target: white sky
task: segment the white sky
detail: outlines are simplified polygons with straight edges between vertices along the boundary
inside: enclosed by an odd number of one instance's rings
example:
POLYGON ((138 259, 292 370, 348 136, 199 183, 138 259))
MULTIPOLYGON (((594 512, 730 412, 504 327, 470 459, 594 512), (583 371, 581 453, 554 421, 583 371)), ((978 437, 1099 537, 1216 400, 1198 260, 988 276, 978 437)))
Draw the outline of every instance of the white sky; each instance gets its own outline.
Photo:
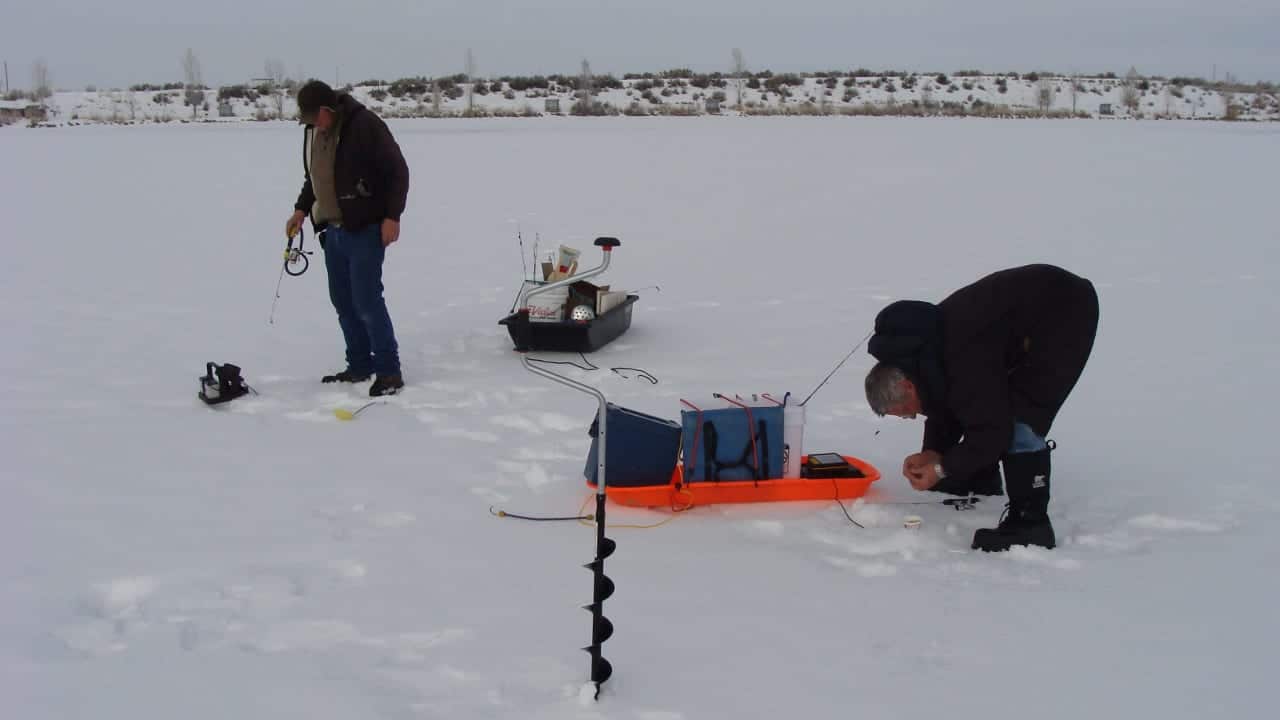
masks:
POLYGON ((1144 74, 1210 76, 1230 72, 1243 81, 1280 81, 1280 1, 1276 0, 965 0, 635 0, 256 0, 208 0, 199 3, 153 0, 6 0, 0 7, 0 60, 7 60, 12 87, 29 87, 33 60, 44 58, 55 86, 65 89, 182 80, 182 53, 190 46, 200 59, 206 84, 227 84, 262 76, 266 59, 280 59, 290 75, 302 73, 332 82, 462 72, 466 49, 472 48, 480 75, 575 73, 585 57, 596 72, 640 72, 687 66, 700 71, 728 71, 732 47, 741 47, 749 68, 782 71, 867 68, 949 72, 972 68, 990 71, 1125 72, 1131 64, 1144 74))

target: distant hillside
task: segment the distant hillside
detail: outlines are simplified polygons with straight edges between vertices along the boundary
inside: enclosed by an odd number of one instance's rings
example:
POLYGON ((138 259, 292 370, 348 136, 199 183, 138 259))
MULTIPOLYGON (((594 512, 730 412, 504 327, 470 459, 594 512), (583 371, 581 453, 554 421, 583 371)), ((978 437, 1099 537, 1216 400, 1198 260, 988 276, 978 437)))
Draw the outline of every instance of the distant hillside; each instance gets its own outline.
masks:
MULTIPOLYGON (((578 76, 507 77, 469 83, 461 76, 432 79, 408 78, 391 82, 369 81, 346 87, 356 98, 385 117, 417 117, 590 115, 944 115, 951 116, 1215 119, 1280 121, 1280 98, 1274 85, 1234 86, 1185 78, 1066 77, 1036 74, 923 74, 858 71, 853 74, 756 74, 742 78, 680 71, 654 74, 591 77, 592 101, 584 104, 578 76)), ((277 93, 269 87, 230 86, 189 93, 176 84, 159 88, 139 85, 132 90, 57 92, 47 101, 50 123, 217 121, 291 119, 297 115, 290 88, 277 93)))

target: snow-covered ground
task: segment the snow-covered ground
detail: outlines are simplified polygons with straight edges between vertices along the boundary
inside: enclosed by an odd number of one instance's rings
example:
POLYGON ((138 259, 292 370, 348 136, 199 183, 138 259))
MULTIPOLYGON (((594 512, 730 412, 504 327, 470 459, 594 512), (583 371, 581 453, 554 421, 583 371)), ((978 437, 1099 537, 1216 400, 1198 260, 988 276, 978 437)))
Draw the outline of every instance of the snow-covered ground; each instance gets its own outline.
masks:
MULTIPOLYGON (((345 423, 331 411, 362 406, 364 390, 319 385, 318 377, 341 366, 341 341, 320 268, 284 282, 274 325, 268 325, 287 216, 300 182, 298 128, 283 123, 0 130, 7 260, 0 266, 1 404, 0 674, 6 717, 21 718, 705 718, 900 718, 1269 717, 1279 598, 1275 420, 1279 248, 1273 207, 1280 134, 1273 125, 860 118, 631 119, 392 121, 414 174, 402 240, 389 251, 385 281, 409 388, 345 423), (615 288, 644 288, 630 332, 592 358, 597 365, 644 367, 661 383, 574 371, 625 407, 676 419, 679 398, 708 398, 712 392, 808 392, 868 329, 876 311, 896 297, 935 299, 991 270, 1034 261, 1056 262, 1095 281, 1103 310, 1095 356, 1056 427, 1053 516, 1061 548, 984 556, 967 550, 972 530, 996 522, 998 501, 969 512, 882 504, 919 498, 894 471, 919 442, 919 423, 876 419, 862 401, 863 351, 810 402, 806 449, 857 453, 886 472, 849 524, 834 503, 696 508, 655 529, 611 528, 619 547, 607 568, 619 591, 605 606, 618 631, 603 649, 616 668, 599 705, 580 704, 586 659, 592 527, 493 518, 487 509, 571 515, 588 495, 581 478, 592 401, 525 372, 499 325, 522 278, 516 228, 530 245, 575 244, 594 263, 593 236, 622 238, 609 278, 615 288), (260 394, 212 411, 194 398, 205 361, 238 362, 260 394), (918 532, 902 529, 906 513, 924 516, 918 532)), ((653 525, 669 513, 615 508, 611 523, 653 525)))
MULTIPOLYGON (((743 111, 754 114, 860 114, 917 112, 958 114, 1005 113, 1034 114, 1041 106, 1041 91, 1051 111, 1097 117, 1223 119, 1230 104, 1236 117, 1247 120, 1280 120, 1280 98, 1273 93, 1247 92, 1225 94, 1211 88, 1160 80, 1134 81, 1133 108, 1126 104, 1125 80, 1112 78, 1077 78, 1075 93, 1069 77, 923 74, 904 77, 874 75, 784 78, 757 80, 755 88, 743 85, 743 111)), ((56 93, 49 105, 56 110, 50 121, 63 124, 266 119, 297 116, 294 99, 250 92, 251 97, 237 96, 220 101, 219 89, 208 90, 205 103, 193 108, 185 105, 183 90, 141 91, 112 90, 56 93)), ((634 114, 737 114, 737 81, 711 78, 705 88, 692 85, 693 77, 622 79, 622 88, 600 89, 595 101, 615 112, 634 114), (719 105, 709 108, 706 101, 715 99, 719 105)), ((513 90, 508 82, 486 81, 484 87, 493 91, 473 93, 471 109, 474 114, 535 116, 569 112, 577 96, 569 86, 552 81, 548 87, 513 90)), ((410 92, 397 97, 391 85, 359 85, 351 90, 358 99, 386 117, 459 116, 469 107, 461 84, 452 95, 442 94, 438 112, 431 92, 410 92)))

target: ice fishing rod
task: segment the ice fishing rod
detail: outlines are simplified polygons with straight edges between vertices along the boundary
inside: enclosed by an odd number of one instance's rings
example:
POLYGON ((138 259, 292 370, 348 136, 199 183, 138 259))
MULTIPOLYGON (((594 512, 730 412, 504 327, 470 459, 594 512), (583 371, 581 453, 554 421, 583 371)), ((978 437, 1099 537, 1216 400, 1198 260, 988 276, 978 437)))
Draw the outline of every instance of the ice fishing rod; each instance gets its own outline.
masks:
POLYGON ((277 285, 269 319, 269 324, 274 324, 274 314, 280 295, 281 283, 285 274, 295 277, 303 275, 309 268, 309 257, 314 251, 305 251, 303 247, 305 239, 305 231, 303 226, 299 224, 295 235, 287 235, 287 243, 283 255, 283 262, 277 285), (296 248, 293 241, 297 238, 296 248))
MULTIPOLYGON (((974 509, 976 505, 982 498, 971 493, 966 497, 947 498, 942 500, 914 501, 863 502, 863 506, 905 506, 928 505, 941 505, 948 506, 957 511, 965 511, 974 509)), ((855 520, 843 503, 838 498, 834 500, 839 506, 850 523, 862 529, 868 528, 855 520)))
POLYGON ((932 505, 937 504, 951 507, 955 510, 960 511, 970 510, 974 508, 976 504, 983 498, 970 492, 967 497, 957 497, 940 500, 918 501, 901 501, 867 502, 863 504, 868 505, 879 505, 892 506, 915 505, 932 505))
POLYGON ((810 399, 834 376, 853 355, 871 337, 874 332, 874 330, 866 335, 824 379, 799 405, 804 407, 810 399))

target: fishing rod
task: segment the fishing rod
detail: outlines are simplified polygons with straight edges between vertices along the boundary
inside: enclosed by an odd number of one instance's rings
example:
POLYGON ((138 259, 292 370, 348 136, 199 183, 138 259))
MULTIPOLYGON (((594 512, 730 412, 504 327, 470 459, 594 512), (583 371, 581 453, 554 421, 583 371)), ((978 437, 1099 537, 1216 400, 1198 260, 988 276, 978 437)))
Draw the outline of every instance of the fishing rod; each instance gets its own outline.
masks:
POLYGON ((799 405, 804 407, 809 401, 843 366, 863 344, 874 334, 874 330, 866 335, 824 379, 799 405))

